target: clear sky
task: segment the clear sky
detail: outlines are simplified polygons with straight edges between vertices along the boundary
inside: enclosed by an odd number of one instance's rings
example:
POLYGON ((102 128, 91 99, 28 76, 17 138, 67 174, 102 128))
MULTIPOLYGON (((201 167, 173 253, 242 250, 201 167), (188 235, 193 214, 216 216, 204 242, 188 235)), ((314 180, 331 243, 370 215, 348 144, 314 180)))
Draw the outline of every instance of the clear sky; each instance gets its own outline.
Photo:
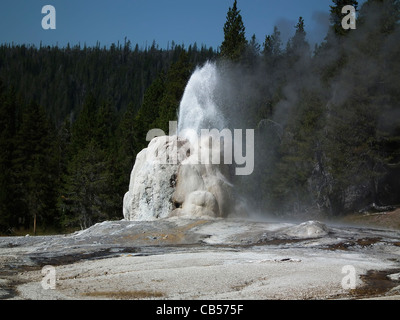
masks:
MULTIPOLYGON (((233 0, 70 0, 0 0, 0 43, 31 44, 55 45, 64 46, 68 43, 72 45, 85 43, 89 46, 95 45, 98 40, 101 46, 108 46, 112 43, 123 42, 125 37, 131 41, 133 45, 137 43, 142 47, 149 45, 155 40, 160 47, 165 48, 172 40, 179 44, 189 45, 195 42, 216 48, 220 45, 223 39, 223 27, 228 9, 233 4, 233 0), (56 30, 44 30, 41 25, 42 19, 45 15, 41 13, 43 5, 54 5, 56 12, 56 30)), ((267 35, 272 33, 275 24, 280 30, 284 41, 292 35, 299 16, 304 17, 310 43, 320 42, 325 37, 329 18, 329 6, 333 0, 238 0, 238 7, 241 11, 248 40, 254 33, 261 44, 267 35)))

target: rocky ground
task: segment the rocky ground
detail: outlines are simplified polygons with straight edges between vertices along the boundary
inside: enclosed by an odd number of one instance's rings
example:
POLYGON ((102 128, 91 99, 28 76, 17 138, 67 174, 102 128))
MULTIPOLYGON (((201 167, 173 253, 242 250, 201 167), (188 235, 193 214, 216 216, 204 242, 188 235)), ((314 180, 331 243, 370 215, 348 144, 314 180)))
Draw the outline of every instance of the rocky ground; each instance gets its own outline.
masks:
POLYGON ((400 231, 373 227, 346 226, 312 221, 301 223, 274 222, 234 219, 192 219, 170 218, 147 222, 109 221, 98 224, 88 229, 67 235, 50 236, 0 237, 0 298, 5 299, 356 299, 361 298, 400 299, 400 231), (49 288, 48 274, 41 272, 46 264, 55 268, 55 289, 49 288), (354 288, 348 288, 351 283, 354 274, 354 288))

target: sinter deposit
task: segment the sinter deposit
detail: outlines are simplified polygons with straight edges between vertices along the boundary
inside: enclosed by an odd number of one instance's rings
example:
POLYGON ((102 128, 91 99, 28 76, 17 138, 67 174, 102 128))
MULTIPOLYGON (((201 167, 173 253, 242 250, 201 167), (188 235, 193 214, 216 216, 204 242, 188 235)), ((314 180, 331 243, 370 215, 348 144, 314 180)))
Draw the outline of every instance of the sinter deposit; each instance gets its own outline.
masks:
MULTIPOLYGON (((129 191, 125 194, 123 212, 125 220, 151 220, 173 216, 206 217, 224 217, 233 210, 232 205, 233 201, 232 186, 229 181, 229 173, 228 166, 222 164, 203 164, 200 160, 201 149, 212 149, 208 139, 200 140, 195 147, 190 144, 188 140, 176 137, 163 136, 152 139, 147 149, 142 150, 138 155, 131 176, 129 191)), ((220 152, 216 147, 209 155, 213 152, 220 152)))
POLYGON ((229 166, 224 164, 224 151, 231 145, 221 143, 218 139, 211 139, 212 135, 199 135, 204 127, 222 129, 224 120, 218 114, 218 107, 215 101, 215 90, 218 78, 218 73, 215 64, 208 63, 196 70, 189 81, 180 105, 178 136, 162 136, 152 139, 148 146, 138 154, 130 178, 129 191, 124 195, 123 212, 125 220, 151 220, 173 216, 204 217, 225 217, 234 210, 232 190, 229 174, 229 166))

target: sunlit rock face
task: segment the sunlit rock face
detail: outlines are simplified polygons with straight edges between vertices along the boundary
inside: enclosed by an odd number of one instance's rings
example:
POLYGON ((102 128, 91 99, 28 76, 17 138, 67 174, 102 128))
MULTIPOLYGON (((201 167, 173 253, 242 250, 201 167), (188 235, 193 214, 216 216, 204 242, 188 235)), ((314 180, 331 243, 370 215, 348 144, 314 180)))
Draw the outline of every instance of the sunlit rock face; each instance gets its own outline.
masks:
POLYGON ((233 205, 232 186, 229 182, 229 167, 223 163, 223 159, 216 164, 211 158, 216 155, 221 156, 219 144, 211 144, 207 137, 199 140, 197 144, 190 144, 188 140, 179 138, 175 136, 164 136, 154 138, 146 149, 142 150, 137 156, 130 178, 129 190, 124 197, 123 212, 125 220, 153 220, 172 216, 197 217, 225 217, 231 212, 233 205))
POLYGON ((123 204, 123 215, 126 220, 152 220, 167 217, 173 209, 173 205, 171 199, 175 189, 176 175, 180 163, 186 155, 179 155, 176 151, 174 154, 178 158, 173 161, 170 157, 172 153, 171 150, 178 150, 180 145, 184 145, 186 141, 176 139, 171 139, 165 136, 155 138, 149 143, 148 147, 142 150, 137 156, 130 178, 129 191, 125 194, 123 204))

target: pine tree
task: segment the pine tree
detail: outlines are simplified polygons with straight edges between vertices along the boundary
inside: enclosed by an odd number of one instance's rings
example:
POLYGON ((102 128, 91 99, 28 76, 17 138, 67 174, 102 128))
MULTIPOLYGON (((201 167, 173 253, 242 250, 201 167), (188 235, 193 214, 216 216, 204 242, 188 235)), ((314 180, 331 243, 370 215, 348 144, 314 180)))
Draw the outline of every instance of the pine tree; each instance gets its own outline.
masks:
POLYGON ((71 123, 68 117, 65 120, 59 129, 57 135, 57 142, 59 154, 59 161, 58 168, 60 175, 61 176, 66 173, 66 168, 70 153, 71 141, 71 123))
POLYGON ((177 121, 179 104, 183 95, 187 83, 193 68, 189 62, 187 53, 183 51, 180 56, 178 61, 171 66, 166 75, 165 84, 165 90, 160 103, 159 116, 153 124, 152 128, 158 128, 162 130, 167 134, 169 131, 169 121, 177 121))
POLYGON ((13 90, 6 92, 0 79, 0 232, 7 232, 14 223, 13 210, 12 206, 13 202, 12 200, 14 191, 12 187, 12 159, 15 147, 15 137, 17 129, 17 109, 15 93, 13 90))
POLYGON ((44 109, 34 102, 32 102, 26 107, 22 116, 22 123, 16 137, 16 145, 13 160, 13 180, 16 191, 16 202, 20 211, 21 217, 25 222, 26 227, 33 225, 33 230, 36 234, 36 228, 39 222, 46 223, 54 222, 56 206, 56 202, 58 175, 57 165, 58 161, 58 154, 55 143, 55 135, 47 119, 44 109))
POLYGON ((258 60, 260 56, 260 50, 261 46, 260 45, 257 41, 255 34, 253 34, 250 41, 248 42, 244 56, 244 60, 245 64, 251 67, 256 65, 258 60))
POLYGON ((114 111, 109 102, 98 103, 91 93, 87 98, 81 112, 73 125, 69 159, 63 179, 63 186, 60 191, 61 197, 58 206, 63 214, 63 224, 68 227, 79 226, 84 229, 101 220, 114 218, 122 205, 119 203, 121 198, 118 192, 116 175, 119 171, 116 161, 118 149, 115 142, 115 116, 114 111))
POLYGON ((92 93, 89 93, 85 99, 85 101, 79 114, 72 127, 71 146, 71 153, 76 154, 80 150, 84 148, 91 140, 95 139, 96 131, 96 116, 98 105, 98 101, 92 93))
POLYGON ((302 17, 299 17, 299 20, 295 28, 296 28, 295 35, 292 41, 293 48, 294 47, 301 47, 305 44, 306 40, 306 36, 304 20, 302 17))
POLYGON ((310 58, 310 47, 306 39, 306 35, 304 19, 301 17, 299 17, 299 21, 295 27, 295 33, 293 37, 288 41, 287 46, 286 53, 288 57, 289 63, 290 64, 297 62, 301 58, 310 58))
POLYGON ((68 174, 64 179, 65 183, 62 192, 59 207, 63 215, 63 227, 75 227, 79 226, 82 229, 88 228, 95 223, 104 220, 108 218, 106 212, 109 196, 108 184, 110 180, 110 175, 107 169, 107 164, 105 152, 99 148, 94 140, 91 140, 85 147, 77 152, 70 161, 68 167, 68 174))
POLYGON ((240 11, 237 7, 237 0, 235 0, 233 6, 229 8, 227 15, 226 21, 223 29, 224 31, 224 39, 220 49, 222 57, 232 61, 239 61, 242 57, 246 49, 247 41, 245 37, 245 29, 240 11))
POLYGON ((101 149, 106 150, 116 150, 115 141, 114 137, 116 128, 116 115, 114 109, 109 101, 103 101, 97 111, 95 117, 94 121, 95 123, 93 131, 93 138, 97 143, 101 149))
POLYGON ((324 126, 322 115, 323 111, 321 100, 318 93, 305 88, 301 90, 297 105, 293 109, 289 115, 289 119, 282 136, 281 144, 279 148, 279 160, 276 164, 275 170, 270 169, 273 173, 270 182, 272 186, 270 189, 271 195, 271 200, 274 210, 285 211, 298 214, 313 206, 315 200, 313 191, 310 187, 311 179, 317 163, 317 158, 321 142, 321 131, 324 126))
POLYGON ((155 128, 159 128, 157 122, 160 115, 162 99, 166 93, 166 75, 163 73, 159 73, 161 74, 157 77, 146 91, 144 97, 143 102, 138 112, 135 114, 132 109, 126 114, 121 125, 127 129, 122 129, 125 136, 125 141, 128 145, 130 150, 134 151, 135 154, 139 153, 143 148, 147 147, 148 141, 146 141, 146 136, 148 131, 155 128))
POLYGON ((358 5, 358 1, 354 0, 332 0, 332 1, 334 5, 330 5, 330 19, 332 27, 331 31, 332 30, 334 34, 341 36, 345 35, 349 33, 349 30, 347 30, 343 29, 342 24, 342 19, 344 18, 344 14, 342 14, 342 10, 344 6, 349 5, 353 6, 357 11, 358 5))
POLYGON ((281 38, 280 36, 280 32, 277 27, 275 25, 274 30, 272 35, 267 35, 265 39, 265 41, 263 45, 263 55, 268 59, 272 58, 276 58, 280 56, 282 52, 281 48, 282 44, 281 38))

